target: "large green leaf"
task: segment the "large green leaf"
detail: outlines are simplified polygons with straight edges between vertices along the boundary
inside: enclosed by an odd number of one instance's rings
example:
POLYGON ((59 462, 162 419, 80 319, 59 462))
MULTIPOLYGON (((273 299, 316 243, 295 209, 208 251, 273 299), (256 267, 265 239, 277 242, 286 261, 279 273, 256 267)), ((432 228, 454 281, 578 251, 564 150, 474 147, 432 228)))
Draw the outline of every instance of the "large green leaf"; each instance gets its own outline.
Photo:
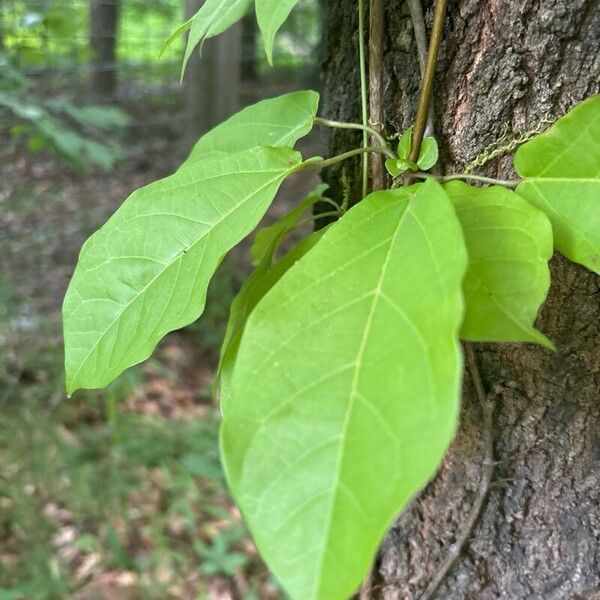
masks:
POLYGON ((296 4, 298 4, 299 0, 255 0, 257 21, 262 34, 266 53, 269 64, 273 65, 273 46, 275 37, 278 31, 289 15, 296 4))
POLYGON ((503 187, 478 188, 454 180, 444 186, 455 208, 462 227, 469 258, 468 268, 463 285, 466 311, 461 331, 461 338, 471 341, 513 341, 535 342, 551 348, 551 342, 532 326, 539 308, 546 296, 550 283, 548 261, 552 255, 552 228, 545 214, 511 191, 503 187))
POLYGON ((354 591, 369 567, 381 539, 396 514, 433 475, 453 435, 458 412, 461 366, 458 332, 463 314, 461 283, 466 264, 466 253, 458 219, 446 194, 436 182, 371 194, 332 226, 317 245, 288 271, 251 313, 241 342, 221 432, 222 452, 230 487, 248 522, 263 557, 295 600, 344 600, 354 591))
POLYGON ((600 274, 600 96, 595 96, 585 101, 556 122, 550 129, 519 148, 514 161, 517 172, 526 179, 517 186, 517 192, 546 213, 552 223, 556 248, 568 258, 600 274))
POLYGON ((300 155, 289 148, 258 148, 201 162, 134 192, 104 226, 87 241, 83 248, 63 305, 67 387, 69 393, 79 388, 94 388, 106 385, 126 368, 147 358, 159 340, 168 332, 179 328, 195 320, 203 309, 208 282, 223 255, 254 228, 266 211, 284 177, 294 170, 300 162, 300 155))
POLYGON ((221 411, 225 411, 231 385, 231 377, 236 359, 240 341, 248 318, 258 303, 287 271, 318 242, 327 229, 325 228, 314 232, 300 242, 279 260, 272 265, 273 258, 280 240, 285 232, 281 232, 277 239, 273 240, 257 267, 244 283, 231 305, 228 323, 222 347, 217 379, 219 383, 221 411))
POLYGON ((201 137, 182 166, 187 166, 213 154, 239 152, 258 145, 277 147, 294 145, 296 141, 311 131, 319 102, 318 92, 308 90, 289 93, 278 97, 261 101, 245 108, 201 137))

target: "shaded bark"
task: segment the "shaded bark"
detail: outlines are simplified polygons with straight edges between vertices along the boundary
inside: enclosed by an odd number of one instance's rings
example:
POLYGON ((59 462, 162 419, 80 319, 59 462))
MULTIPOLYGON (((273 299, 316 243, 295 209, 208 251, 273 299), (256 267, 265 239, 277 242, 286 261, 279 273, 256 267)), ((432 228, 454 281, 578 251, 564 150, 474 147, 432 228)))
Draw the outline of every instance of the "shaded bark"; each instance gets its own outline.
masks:
POLYGON ((118 73, 116 57, 117 32, 120 4, 120 0, 91 0, 90 9, 90 43, 92 51, 92 72, 91 83, 93 92, 98 98, 113 97, 116 92, 118 81, 118 73))
MULTIPOLYGON (((600 598, 600 277, 555 255, 551 265, 553 284, 537 325, 557 344, 555 353, 531 345, 481 344, 475 348, 485 386, 500 389, 494 416, 494 480, 474 530, 457 561, 434 597, 450 600, 532 599, 555 600, 600 598)), ((445 172, 458 172, 486 146, 500 136, 504 123, 515 129, 534 128, 547 113, 557 117, 599 90, 600 62, 597 46, 600 35, 600 8, 596 0, 450 0, 436 82, 435 123, 445 172)), ((393 526, 382 546, 375 568, 373 597, 389 600, 418 598, 443 562, 468 516, 482 473, 483 440, 481 412, 467 377, 459 431, 438 474, 393 526)), ((321 116, 341 120, 360 120, 355 0, 326 1, 326 58, 323 66, 325 89, 321 116)), ((386 2, 384 50, 384 124, 389 134, 412 125, 418 96, 419 68, 408 8, 404 2, 386 2)), ((338 131, 331 133, 330 151, 336 154, 360 143, 358 136, 338 131)), ((478 172, 504 178, 514 177, 510 157, 502 157, 478 172)), ((341 167, 326 174, 335 194, 341 194, 341 167)), ((431 1, 424 1, 428 29, 431 25, 431 1)), ((352 170, 358 182, 358 163, 352 170)))

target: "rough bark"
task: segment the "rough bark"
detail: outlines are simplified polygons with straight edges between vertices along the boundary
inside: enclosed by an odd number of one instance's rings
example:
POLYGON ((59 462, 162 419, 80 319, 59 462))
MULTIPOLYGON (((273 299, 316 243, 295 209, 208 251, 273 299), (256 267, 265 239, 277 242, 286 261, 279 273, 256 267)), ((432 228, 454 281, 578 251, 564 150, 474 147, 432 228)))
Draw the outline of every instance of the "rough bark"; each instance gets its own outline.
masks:
MULTIPOLYGON (((465 547, 435 597, 449 600, 534 599, 552 600, 600 598, 600 277, 555 255, 551 265, 553 284, 537 325, 556 343, 556 353, 530 345, 497 344, 477 345, 476 352, 485 385, 500 387, 494 415, 494 453, 497 463, 481 515, 465 547)), ((503 125, 527 129, 537 125, 545 114, 560 116, 586 97, 599 92, 600 5, 594 0, 451 0, 436 80, 435 119, 445 172, 457 172, 501 134, 503 125)), ((436 572, 464 524, 477 491, 482 470, 483 440, 480 409, 467 377, 459 431, 438 474, 397 521, 382 546, 375 567, 373 597, 389 600, 419 598, 436 572)), ((323 117, 355 121, 360 116, 356 36, 356 0, 327 0, 326 5, 326 48, 323 117)), ((399 2, 386 2, 384 68, 384 122, 389 134, 412 124, 418 95, 419 68, 407 5, 399 2)), ((479 173, 511 178, 510 157, 500 158, 479 173)), ((329 149, 335 154, 358 142, 346 132, 333 132, 329 149)), ((340 168, 327 174, 334 191, 340 193, 340 168)), ((424 1, 426 16, 430 27, 431 1, 424 1)))
POLYGON ((119 16, 120 0, 91 0, 90 9, 90 43, 93 55, 92 60, 92 75, 91 82, 93 94, 101 99, 113 96, 116 92, 118 80, 118 73, 116 57, 117 29, 119 16))

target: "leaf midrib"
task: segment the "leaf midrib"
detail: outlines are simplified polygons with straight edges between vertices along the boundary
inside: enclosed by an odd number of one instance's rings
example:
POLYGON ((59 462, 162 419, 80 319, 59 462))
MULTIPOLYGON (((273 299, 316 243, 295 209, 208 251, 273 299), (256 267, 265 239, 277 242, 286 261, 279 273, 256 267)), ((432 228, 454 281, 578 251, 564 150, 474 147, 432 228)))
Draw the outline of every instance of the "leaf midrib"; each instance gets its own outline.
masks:
POLYGON ((326 528, 324 537, 325 543, 323 544, 319 561, 319 574, 315 586, 316 594, 320 592, 322 583, 323 565, 328 545, 327 541, 330 535, 333 518, 333 512, 337 499, 337 489, 340 484, 341 467, 346 441, 347 432, 357 392, 358 381, 363 358, 371 328, 374 313, 382 293, 382 285, 389 263, 395 240, 407 214, 409 208, 407 203, 394 231, 389 237, 389 246, 381 268, 380 274, 372 303, 358 351, 354 367, 354 371, 348 406, 346 412, 340 435, 340 444, 335 466, 330 504, 326 521, 326 528))

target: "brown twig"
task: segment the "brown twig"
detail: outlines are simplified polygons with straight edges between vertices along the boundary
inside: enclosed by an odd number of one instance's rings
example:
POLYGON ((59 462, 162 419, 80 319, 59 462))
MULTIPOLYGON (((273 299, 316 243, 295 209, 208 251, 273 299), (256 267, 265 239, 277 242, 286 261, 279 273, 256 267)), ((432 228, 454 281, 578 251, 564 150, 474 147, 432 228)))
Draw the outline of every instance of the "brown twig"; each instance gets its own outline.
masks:
POLYGON ((425 72, 422 81, 420 96, 415 123, 413 128, 412 137, 411 151, 409 155, 409 160, 416 163, 418 159, 423 138, 427 123, 427 119, 432 96, 436 66, 442 38, 446 9, 448 0, 437 0, 434 11, 434 19, 427 57, 425 72))
POLYGON ((496 390, 486 393, 477 363, 476 357, 471 344, 465 343, 465 352, 468 370, 481 408, 483 419, 484 453, 479 488, 467 519, 462 525, 461 529, 456 537, 456 541, 452 544, 445 559, 419 600, 431 600, 461 554, 471 535, 474 527, 480 515, 490 487, 494 468, 493 431, 493 413, 494 407, 493 400, 497 394, 496 390))
MULTIPOLYGON (((427 55, 427 49, 428 43, 424 17, 421 0, 407 0, 411 17, 413 28, 421 77, 423 79, 425 78, 427 55)), ((426 122, 425 135, 434 136, 433 105, 433 95, 429 103, 429 109, 426 122)))
MULTIPOLYGON (((383 62, 383 43, 384 21, 383 0, 371 0, 369 11, 369 116, 372 127, 379 127, 383 120, 383 94, 382 90, 383 62)), ((372 156, 371 168, 372 184, 372 190, 380 190, 385 188, 385 173, 382 155, 372 156)))

